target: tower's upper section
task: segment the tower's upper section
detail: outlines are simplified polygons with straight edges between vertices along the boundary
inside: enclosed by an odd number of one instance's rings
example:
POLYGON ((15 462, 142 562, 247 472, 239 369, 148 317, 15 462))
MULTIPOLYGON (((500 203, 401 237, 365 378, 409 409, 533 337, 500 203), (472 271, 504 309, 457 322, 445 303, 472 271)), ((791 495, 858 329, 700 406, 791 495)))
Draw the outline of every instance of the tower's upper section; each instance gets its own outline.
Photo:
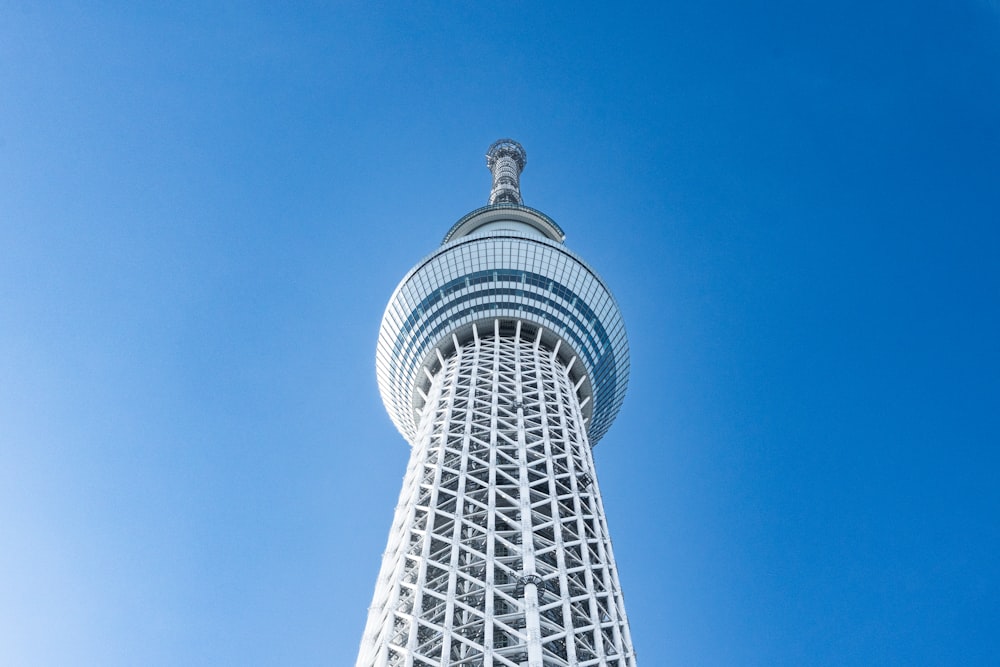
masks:
POLYGON ((494 174, 489 204, 462 217, 446 235, 441 246, 407 273, 389 300, 381 325, 375 361, 380 391, 391 418, 407 440, 414 441, 431 379, 458 345, 486 328, 533 336, 560 355, 575 386, 591 443, 595 444, 607 431, 621 407, 628 379, 629 359, 626 331, 617 304, 599 276, 586 263, 563 245, 564 233, 549 216, 522 204, 518 178, 526 162, 526 152, 516 141, 501 138, 487 152, 487 165, 494 174))
POLYGON ((520 144, 512 139, 506 138, 498 140, 491 145, 486 154, 486 163, 493 175, 493 183, 489 200, 490 205, 503 203, 518 204, 523 203, 519 187, 519 177, 526 164, 526 152, 520 144))

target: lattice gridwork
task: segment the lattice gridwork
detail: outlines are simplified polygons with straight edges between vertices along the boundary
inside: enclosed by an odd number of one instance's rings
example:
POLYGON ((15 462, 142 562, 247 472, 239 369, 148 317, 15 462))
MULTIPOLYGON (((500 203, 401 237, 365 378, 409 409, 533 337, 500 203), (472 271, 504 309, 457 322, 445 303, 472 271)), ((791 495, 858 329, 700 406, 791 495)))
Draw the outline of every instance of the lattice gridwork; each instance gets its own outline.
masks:
POLYGON ((460 344, 433 377, 409 463, 356 667, 411 666, 460 667, 635 667, 635 659, 581 407, 567 369, 555 349, 546 348, 539 329, 527 323, 494 321, 491 326, 474 328, 472 340, 460 344))

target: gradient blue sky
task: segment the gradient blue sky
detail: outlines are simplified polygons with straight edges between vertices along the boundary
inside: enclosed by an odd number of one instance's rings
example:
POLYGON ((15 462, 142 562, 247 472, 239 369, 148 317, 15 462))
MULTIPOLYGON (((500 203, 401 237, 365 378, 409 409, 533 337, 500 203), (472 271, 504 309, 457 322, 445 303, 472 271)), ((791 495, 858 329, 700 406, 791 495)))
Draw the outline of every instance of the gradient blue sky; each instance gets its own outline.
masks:
POLYGON ((774 2, 572 3, 131 3, 0 3, 0 664, 14 666, 353 665, 407 455, 379 400, 372 367, 378 322, 393 287, 462 214, 485 203, 490 185, 482 154, 501 135, 520 139, 530 155, 522 181, 525 202, 550 214, 567 232, 567 244, 600 270, 620 302, 630 333, 634 371, 624 410, 595 453, 635 642, 643 665, 1000 665, 1000 314, 1000 1, 831 3, 774 2))

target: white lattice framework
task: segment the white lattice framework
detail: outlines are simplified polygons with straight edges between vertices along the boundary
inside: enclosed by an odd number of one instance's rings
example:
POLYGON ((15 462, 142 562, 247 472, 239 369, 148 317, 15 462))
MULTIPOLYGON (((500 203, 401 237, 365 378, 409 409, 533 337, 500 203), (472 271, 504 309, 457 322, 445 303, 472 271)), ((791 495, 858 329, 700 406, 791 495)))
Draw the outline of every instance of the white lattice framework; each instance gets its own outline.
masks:
POLYGON ((551 347, 543 342, 543 329, 526 322, 497 319, 485 326, 474 324, 469 341, 453 340, 453 348, 431 379, 410 459, 356 667, 408 666, 468 667, 634 667, 635 659, 578 392, 582 380, 572 381, 575 356, 567 363, 560 355, 561 341, 551 347))

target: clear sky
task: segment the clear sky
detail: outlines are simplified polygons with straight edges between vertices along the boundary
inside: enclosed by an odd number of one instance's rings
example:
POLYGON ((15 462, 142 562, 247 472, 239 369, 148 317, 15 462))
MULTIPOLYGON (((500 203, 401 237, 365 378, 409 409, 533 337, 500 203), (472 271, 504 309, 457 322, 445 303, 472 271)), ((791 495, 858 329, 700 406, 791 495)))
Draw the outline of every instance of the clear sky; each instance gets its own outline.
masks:
POLYGON ((491 181, 482 156, 492 140, 511 135, 527 148, 524 201, 552 216, 616 294, 630 331, 633 376, 623 411, 595 455, 640 665, 1000 665, 1000 30, 1000 1, 776 2, 549 3, 79 3, 0 2, 0 663, 6 666, 351 665, 355 657, 408 453, 381 406, 374 377, 374 350, 381 313, 395 285, 463 213, 485 204, 491 181))

